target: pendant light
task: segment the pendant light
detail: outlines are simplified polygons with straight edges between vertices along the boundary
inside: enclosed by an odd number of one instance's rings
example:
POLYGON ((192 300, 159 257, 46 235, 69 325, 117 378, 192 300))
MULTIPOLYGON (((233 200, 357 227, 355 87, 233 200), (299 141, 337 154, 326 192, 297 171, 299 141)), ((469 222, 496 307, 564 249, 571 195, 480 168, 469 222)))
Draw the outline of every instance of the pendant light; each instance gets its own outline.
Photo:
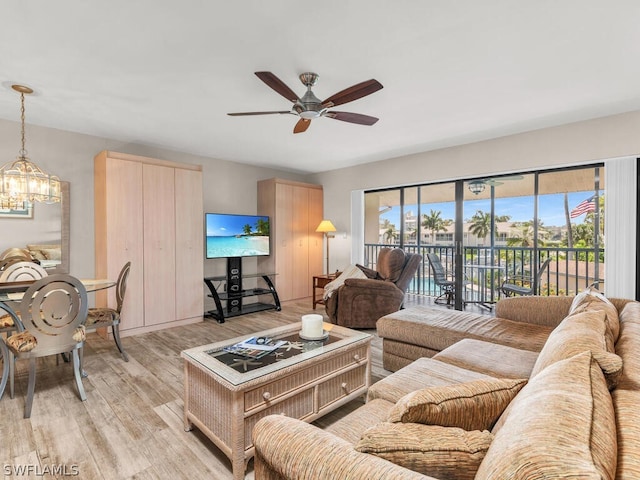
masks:
POLYGON ((60 181, 58 177, 46 173, 28 159, 25 147, 25 118, 24 95, 34 93, 31 88, 20 85, 12 85, 12 89, 20 93, 21 101, 21 148, 16 160, 5 164, 0 169, 0 199, 5 206, 7 204, 15 208, 22 208, 26 202, 34 202, 53 203, 60 202, 60 181))

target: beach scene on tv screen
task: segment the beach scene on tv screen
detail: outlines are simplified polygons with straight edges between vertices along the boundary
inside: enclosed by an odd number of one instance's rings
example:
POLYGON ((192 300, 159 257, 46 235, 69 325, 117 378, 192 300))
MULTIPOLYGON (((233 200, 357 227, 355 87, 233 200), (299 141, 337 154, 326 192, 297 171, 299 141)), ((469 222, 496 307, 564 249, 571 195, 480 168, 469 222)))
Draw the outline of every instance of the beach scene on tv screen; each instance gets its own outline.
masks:
POLYGON ((269 216, 240 215, 206 214, 206 258, 236 257, 269 255, 269 216))

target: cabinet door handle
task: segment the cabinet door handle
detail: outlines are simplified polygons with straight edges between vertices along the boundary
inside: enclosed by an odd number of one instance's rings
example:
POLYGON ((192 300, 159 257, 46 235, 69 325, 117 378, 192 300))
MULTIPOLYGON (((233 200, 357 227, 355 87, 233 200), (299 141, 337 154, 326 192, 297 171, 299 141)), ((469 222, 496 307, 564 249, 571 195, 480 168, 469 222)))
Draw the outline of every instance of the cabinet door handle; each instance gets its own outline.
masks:
POLYGON ((357 363, 360 359, 360 355, 359 354, 355 354, 353 357, 353 358, 357 363))
POLYGON ((270 400, 271 396, 272 395, 268 392, 264 392, 262 396, 263 396, 263 399, 267 401, 270 400))
POLYGON ((347 390, 347 383, 345 382, 344 381, 341 385, 341 387, 343 390, 347 390))

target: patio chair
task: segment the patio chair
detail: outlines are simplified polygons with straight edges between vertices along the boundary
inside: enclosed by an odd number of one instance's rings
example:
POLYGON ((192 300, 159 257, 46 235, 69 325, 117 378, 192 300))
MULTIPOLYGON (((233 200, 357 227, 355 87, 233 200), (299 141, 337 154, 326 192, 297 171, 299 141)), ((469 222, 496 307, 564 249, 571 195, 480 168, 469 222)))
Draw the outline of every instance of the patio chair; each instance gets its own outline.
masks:
POLYGON ((445 270, 438 255, 430 252, 427 256, 435 285, 439 287, 442 293, 433 302, 437 304, 442 304, 451 305, 453 304, 455 288, 455 280, 447 277, 445 270))
POLYGON ((513 275, 505 279, 501 287, 501 292, 507 297, 519 295, 524 296, 528 296, 536 294, 535 288, 539 288, 541 278, 550 264, 551 258, 547 258, 540 266, 534 281, 533 276, 519 275, 513 275))

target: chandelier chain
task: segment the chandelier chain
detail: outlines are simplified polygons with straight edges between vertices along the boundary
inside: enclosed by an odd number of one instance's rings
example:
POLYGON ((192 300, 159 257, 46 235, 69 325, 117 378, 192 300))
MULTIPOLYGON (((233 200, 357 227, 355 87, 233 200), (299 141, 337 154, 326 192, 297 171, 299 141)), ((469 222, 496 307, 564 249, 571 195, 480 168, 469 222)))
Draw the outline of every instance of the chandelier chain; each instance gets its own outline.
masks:
POLYGON ((27 153, 25 146, 25 106, 24 93, 21 92, 21 145, 22 147, 19 153, 22 158, 26 157, 27 153))

